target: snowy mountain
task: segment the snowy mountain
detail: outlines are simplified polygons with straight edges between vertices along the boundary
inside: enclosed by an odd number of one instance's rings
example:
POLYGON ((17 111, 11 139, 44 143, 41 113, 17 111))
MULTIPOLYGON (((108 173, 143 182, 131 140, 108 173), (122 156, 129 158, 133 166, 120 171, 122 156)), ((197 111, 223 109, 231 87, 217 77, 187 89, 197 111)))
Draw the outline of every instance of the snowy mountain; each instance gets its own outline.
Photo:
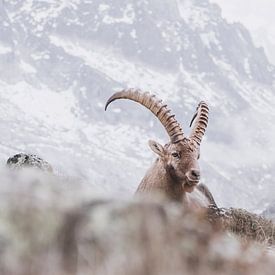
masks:
POLYGON ((211 115, 206 137, 202 143, 201 162, 204 183, 209 186, 220 205, 244 207, 259 212, 274 200, 275 190, 273 182, 275 159, 275 128, 273 122, 275 118, 275 69, 268 61, 262 49, 255 47, 247 30, 241 24, 228 24, 221 16, 221 9, 207 0, 111 0, 70 0, 33 1, 5 0, 0 3, 0 107, 1 123, 0 155, 3 165, 10 155, 20 151, 35 153, 46 159, 56 168, 56 172, 83 180, 99 191, 107 193, 132 194, 146 170, 155 157, 147 145, 148 139, 155 139, 164 143, 168 141, 165 131, 151 113, 135 103, 124 101, 114 103, 106 114, 103 107, 107 99, 113 92, 126 87, 135 87, 154 92, 168 103, 188 134, 189 122, 199 101, 204 100, 210 104, 211 115))

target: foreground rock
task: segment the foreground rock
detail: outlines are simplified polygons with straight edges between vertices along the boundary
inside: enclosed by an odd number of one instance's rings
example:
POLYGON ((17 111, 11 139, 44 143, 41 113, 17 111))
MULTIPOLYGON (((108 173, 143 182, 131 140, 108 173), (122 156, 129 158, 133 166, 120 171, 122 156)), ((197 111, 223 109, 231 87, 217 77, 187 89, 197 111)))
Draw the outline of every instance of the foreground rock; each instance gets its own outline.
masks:
POLYGON ((38 177, 33 180, 10 177, 6 179, 2 178, 0 192, 1 197, 0 226, 0 274, 7 274, 24 275, 41 274, 45 275, 80 274, 121 275, 174 274, 274 274, 275 265, 263 248, 251 243, 244 243, 218 229, 212 227, 202 214, 184 211, 180 205, 160 201, 144 200, 92 199, 90 195, 91 191, 84 186, 76 183, 69 183, 53 177, 38 177))

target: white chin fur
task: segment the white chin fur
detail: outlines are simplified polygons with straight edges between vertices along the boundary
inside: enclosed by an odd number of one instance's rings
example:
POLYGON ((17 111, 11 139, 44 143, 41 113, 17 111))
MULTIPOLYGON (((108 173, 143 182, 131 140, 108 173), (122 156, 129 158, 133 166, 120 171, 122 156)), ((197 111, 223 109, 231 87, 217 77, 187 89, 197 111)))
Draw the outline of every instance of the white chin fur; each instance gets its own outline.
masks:
POLYGON ((193 191, 188 192, 186 189, 186 193, 187 191, 186 197, 189 205, 194 207, 207 207, 209 206, 209 202, 205 195, 196 188, 194 188, 193 191))
POLYGON ((188 185, 184 187, 184 191, 190 193, 194 191, 195 187, 195 185, 193 186, 188 186, 188 185))

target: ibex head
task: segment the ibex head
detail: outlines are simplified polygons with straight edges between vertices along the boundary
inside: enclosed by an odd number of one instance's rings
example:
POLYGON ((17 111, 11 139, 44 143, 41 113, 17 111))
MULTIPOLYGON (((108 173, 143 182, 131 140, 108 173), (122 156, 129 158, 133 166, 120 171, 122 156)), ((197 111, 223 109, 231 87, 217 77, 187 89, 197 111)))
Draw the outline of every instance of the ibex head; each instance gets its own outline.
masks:
POLYGON ((174 185, 175 184, 181 184, 185 192, 192 192, 194 188, 200 181, 200 171, 198 161, 200 155, 199 150, 201 141, 208 123, 208 107, 206 103, 202 102, 198 105, 197 110, 191 122, 190 127, 195 120, 195 122, 189 137, 185 136, 181 127, 175 118, 175 115, 171 114, 171 110, 167 108, 167 104, 163 104, 162 100, 157 99, 155 95, 151 95, 148 93, 143 93, 139 90, 129 89, 114 94, 106 103, 105 110, 112 101, 119 99, 129 99, 139 103, 148 109, 157 117, 164 127, 170 138, 170 142, 164 146, 154 141, 149 141, 150 148, 159 156, 159 159, 162 163, 162 167, 166 170, 165 175, 170 177, 174 185))

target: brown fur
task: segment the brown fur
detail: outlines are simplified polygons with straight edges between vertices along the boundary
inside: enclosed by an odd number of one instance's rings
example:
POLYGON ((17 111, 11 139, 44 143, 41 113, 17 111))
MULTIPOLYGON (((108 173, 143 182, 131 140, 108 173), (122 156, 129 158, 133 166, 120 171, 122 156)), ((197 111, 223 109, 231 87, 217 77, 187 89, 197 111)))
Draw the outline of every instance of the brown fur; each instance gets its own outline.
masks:
POLYGON ((181 202, 195 208, 206 207, 210 204, 214 204, 216 205, 212 195, 205 185, 198 185, 199 181, 199 177, 192 181, 192 171, 199 171, 199 165, 198 163, 199 153, 198 149, 194 149, 189 139, 186 139, 176 144, 170 143, 163 147, 161 145, 151 141, 150 145, 152 149, 159 157, 145 175, 137 189, 136 193, 163 193, 170 199, 181 202), (179 157, 173 157, 176 152, 179 157))

